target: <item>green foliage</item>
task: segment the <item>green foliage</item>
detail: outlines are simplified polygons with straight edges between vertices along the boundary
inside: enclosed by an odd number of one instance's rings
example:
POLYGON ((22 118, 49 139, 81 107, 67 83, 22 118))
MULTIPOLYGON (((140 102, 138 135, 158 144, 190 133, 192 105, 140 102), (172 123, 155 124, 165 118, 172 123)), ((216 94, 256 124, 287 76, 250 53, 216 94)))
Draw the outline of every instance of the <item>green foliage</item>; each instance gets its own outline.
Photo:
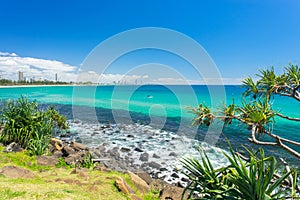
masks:
POLYGON ((300 81, 300 69, 297 65, 289 64, 288 67, 285 67, 285 72, 282 74, 276 75, 273 67, 264 70, 260 70, 258 75, 256 76, 260 79, 255 83, 251 77, 247 78, 243 81, 243 86, 245 89, 244 96, 251 96, 255 99, 258 97, 264 96, 268 98, 275 94, 282 95, 286 96, 286 94, 291 96, 299 89, 300 81))
POLYGON ((20 197, 26 194, 26 191, 14 191, 9 188, 5 188, 7 189, 3 189, 0 193, 0 199, 14 199, 18 197, 20 197))
POLYGON ((183 173, 189 178, 190 182, 187 187, 186 187, 182 196, 182 198, 189 189, 190 193, 188 198, 191 198, 194 193, 197 192, 202 195, 203 198, 208 199, 228 199, 228 193, 234 188, 226 181, 226 174, 222 174, 225 172, 225 168, 214 169, 205 151, 199 146, 198 150, 201 156, 201 161, 193 157, 185 157, 181 159, 181 162, 188 173, 183 173))
POLYGON ((92 154, 88 152, 85 156, 83 162, 81 163, 81 167, 87 168, 90 169, 94 167, 95 166, 95 162, 94 164, 92 157, 92 154))
POLYGON ((67 164, 63 158, 59 158, 58 162, 56 164, 57 169, 58 168, 62 167, 71 168, 72 166, 67 164))
POLYGON ((275 178, 280 168, 274 156, 266 157, 263 150, 260 148, 258 152, 253 152, 246 148, 245 148, 249 155, 249 159, 245 161, 233 151, 232 147, 230 147, 230 154, 224 153, 230 164, 224 167, 216 169, 214 168, 205 152, 200 147, 199 150, 201 157, 201 162, 193 157, 189 158, 184 158, 180 161, 188 172, 187 175, 191 181, 189 185, 185 189, 183 195, 188 191, 190 198, 196 191, 201 195, 203 199, 251 199, 255 200, 276 199, 295 197, 295 191, 297 172, 298 171, 294 170, 287 172, 283 172, 279 178, 275 178), (285 183, 289 181, 289 177, 292 174, 294 183, 287 187, 285 183))
POLYGON ((197 115, 196 116, 193 120, 192 125, 198 124, 199 125, 204 125, 209 126, 211 123, 213 119, 213 115, 210 109, 205 105, 201 103, 197 106, 199 107, 194 108, 192 107, 188 109, 193 113, 197 115))
POLYGON ((49 144, 52 133, 54 127, 67 128, 66 119, 65 117, 60 115, 53 107, 49 108, 47 111, 43 112, 38 109, 38 105, 36 101, 30 102, 29 103, 28 99, 22 96, 22 97, 15 101, 13 100, 9 100, 4 102, 1 114, 2 123, 4 123, 4 127, 0 136, 0 142, 7 144, 14 142, 18 143, 25 149, 29 150, 30 154, 36 155, 40 155, 44 153, 49 144))

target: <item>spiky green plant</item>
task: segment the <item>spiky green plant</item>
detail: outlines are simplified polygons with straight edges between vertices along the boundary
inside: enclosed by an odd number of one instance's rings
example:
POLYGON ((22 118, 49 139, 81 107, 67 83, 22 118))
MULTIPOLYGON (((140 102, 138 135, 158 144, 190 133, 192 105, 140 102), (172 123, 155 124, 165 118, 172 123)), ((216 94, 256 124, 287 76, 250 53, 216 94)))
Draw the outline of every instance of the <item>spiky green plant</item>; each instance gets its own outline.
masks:
POLYGON ((1 117, 4 127, 0 136, 0 142, 7 144, 12 142, 16 142, 24 148, 28 150, 33 154, 43 154, 45 150, 49 144, 49 140, 52 135, 53 127, 67 128, 66 119, 65 117, 60 115, 54 108, 50 108, 44 112, 39 110, 37 102, 35 101, 30 102, 26 97, 22 96, 22 97, 16 100, 17 101, 12 100, 4 101, 1 113, 1 117))
POLYGON ((184 174, 186 174, 190 180, 190 182, 184 191, 182 198, 186 192, 189 192, 189 199, 196 192, 201 195, 201 199, 251 199, 255 200, 278 199, 286 199, 296 197, 295 187, 296 189, 296 183, 297 171, 295 170, 288 171, 283 173, 278 177, 278 172, 281 166, 277 165, 277 160, 272 156, 266 157, 263 149, 260 148, 258 152, 253 152, 246 148, 245 148, 249 155, 247 162, 234 152, 230 145, 230 153, 224 153, 230 164, 220 168, 214 168, 204 150, 199 148, 201 159, 200 161, 192 157, 185 157, 181 159, 182 166, 189 172, 184 174), (293 177, 293 183, 290 182, 289 177, 291 174, 293 177))

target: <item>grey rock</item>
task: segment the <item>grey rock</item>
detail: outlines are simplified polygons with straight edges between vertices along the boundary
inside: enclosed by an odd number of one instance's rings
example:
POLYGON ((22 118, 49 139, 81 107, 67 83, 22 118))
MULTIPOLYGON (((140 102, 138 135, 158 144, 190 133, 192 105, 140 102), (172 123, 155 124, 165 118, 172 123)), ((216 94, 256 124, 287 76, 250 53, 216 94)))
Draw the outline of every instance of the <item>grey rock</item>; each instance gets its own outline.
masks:
POLYGON ((161 165, 157 163, 152 161, 152 162, 149 163, 148 166, 155 169, 160 169, 161 167, 161 165))
POLYGON ((105 144, 101 145, 96 148, 99 152, 104 152, 106 150, 105 145, 105 144))
POLYGON ((66 157, 72 154, 75 154, 77 152, 74 150, 75 149, 67 145, 63 147, 61 151, 62 151, 64 157, 66 157))
POLYGON ((131 151, 131 149, 126 147, 121 147, 120 151, 123 152, 127 152, 131 151))
POLYGON ((161 157, 156 154, 152 154, 154 155, 151 157, 155 158, 159 158, 161 157))
POLYGON ((143 171, 139 171, 135 173, 137 174, 136 175, 140 177, 142 179, 149 185, 153 180, 149 174, 143 171))
POLYGON ((142 153, 140 156, 139 160, 144 161, 142 162, 147 162, 149 159, 149 154, 147 153, 142 153))
POLYGON ((143 150, 137 147, 133 150, 139 152, 143 152, 143 150))
POLYGON ((174 152, 172 152, 168 155, 171 156, 172 156, 176 157, 178 155, 174 152))
POLYGON ((18 143, 14 142, 13 142, 7 146, 3 151, 4 152, 19 152, 23 150, 23 149, 18 143))
POLYGON ((167 171, 169 169, 162 167, 164 168, 160 168, 160 171, 167 171))
POLYGON ((178 178, 179 178, 178 174, 177 173, 173 173, 172 172, 171 177, 178 178))

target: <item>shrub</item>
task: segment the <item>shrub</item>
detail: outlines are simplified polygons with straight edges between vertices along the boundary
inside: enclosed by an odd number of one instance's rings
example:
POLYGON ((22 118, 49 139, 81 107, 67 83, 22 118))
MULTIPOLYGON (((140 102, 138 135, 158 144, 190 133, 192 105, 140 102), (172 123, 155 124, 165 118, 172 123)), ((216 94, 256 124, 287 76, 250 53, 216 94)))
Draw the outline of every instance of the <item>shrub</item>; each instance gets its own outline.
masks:
POLYGON ((1 113, 1 117, 4 127, 0 136, 0 142, 6 144, 10 144, 11 142, 15 142, 19 144, 24 148, 28 150, 32 154, 36 155, 40 155, 44 153, 47 148, 49 144, 52 133, 55 127, 62 128, 67 128, 66 118, 58 113, 52 106, 47 110, 43 112, 38 109, 38 105, 36 101, 30 102, 27 97, 22 97, 16 100, 17 101, 12 100, 4 101, 3 106, 1 113))
POLYGON ((214 168, 204 150, 200 149, 201 161, 198 160, 192 157, 186 157, 182 158, 181 162, 188 173, 184 173, 190 178, 190 183, 185 189, 183 195, 189 191, 189 198, 196 192, 202 195, 201 198, 208 199, 251 199, 255 200, 276 199, 282 199, 291 198, 296 196, 296 184, 297 170, 281 171, 281 175, 278 175, 281 168, 277 165, 277 161, 274 156, 266 157, 263 149, 260 148, 258 152, 253 152, 246 148, 244 149, 249 153, 249 157, 246 161, 240 156, 235 153, 230 146, 230 154, 224 153, 230 164, 227 166, 216 169, 214 168))

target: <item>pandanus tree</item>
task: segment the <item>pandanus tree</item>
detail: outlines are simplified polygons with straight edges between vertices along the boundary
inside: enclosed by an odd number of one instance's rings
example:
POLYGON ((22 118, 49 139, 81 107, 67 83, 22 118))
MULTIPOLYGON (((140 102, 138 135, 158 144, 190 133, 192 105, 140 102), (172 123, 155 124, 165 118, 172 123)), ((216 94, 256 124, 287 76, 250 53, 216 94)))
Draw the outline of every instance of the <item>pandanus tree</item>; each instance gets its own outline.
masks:
POLYGON ((233 121, 237 121, 248 126, 250 133, 249 142, 259 145, 275 146, 281 148, 300 159, 300 154, 299 149, 297 152, 297 147, 300 147, 300 141, 296 141, 280 136, 274 132, 272 128, 276 117, 286 120, 300 122, 300 118, 296 118, 285 115, 273 109, 272 100, 276 95, 295 99, 295 101, 300 101, 300 68, 296 65, 291 64, 285 68, 284 73, 277 75, 276 74, 273 67, 269 69, 259 71, 259 74, 257 74, 258 80, 254 81, 251 77, 244 79, 243 84, 245 91, 243 94, 246 100, 240 105, 235 104, 225 105, 219 112, 213 112, 208 106, 201 104, 197 107, 192 109, 192 112, 196 114, 193 123, 195 125, 204 125, 209 126, 216 118, 224 121, 226 125, 230 125, 233 121), (266 141, 261 139, 261 135, 267 135, 270 139, 266 141))
MULTIPOLYGON (((187 170, 182 172, 191 180, 183 192, 182 199, 187 192, 191 199, 195 194, 201 199, 251 199, 255 200, 278 199, 299 199, 300 188, 297 182, 298 173, 296 169, 291 169, 284 160, 280 158, 281 162, 277 164, 277 159, 273 156, 266 157, 262 148, 257 151, 244 147, 247 153, 244 155, 234 151, 229 142, 230 153, 223 152, 228 161, 228 165, 218 168, 214 167, 206 153, 200 146, 199 150, 201 159, 190 157, 184 157, 180 160, 185 170, 187 170), (285 170, 281 169, 283 163, 285 170)), ((257 76, 259 80, 255 81, 250 77, 245 79, 243 82, 245 101, 240 105, 233 103, 229 105, 225 105, 219 110, 214 112, 207 106, 201 103, 195 108, 190 109, 196 116, 193 121, 193 125, 199 125, 210 126, 215 119, 223 120, 226 125, 230 125, 235 121, 247 125, 250 132, 249 141, 256 144, 261 145, 276 146, 281 148, 300 159, 300 152, 297 151, 297 146, 300 147, 300 142, 294 141, 280 136, 274 132, 272 128, 277 117, 298 122, 300 122, 300 118, 294 118, 283 114, 273 109, 272 100, 276 95, 282 96, 300 101, 300 68, 295 65, 289 65, 285 70, 283 74, 276 75, 273 67, 266 70, 261 70, 257 76), (267 135, 270 140, 265 140, 260 136, 267 135)))

